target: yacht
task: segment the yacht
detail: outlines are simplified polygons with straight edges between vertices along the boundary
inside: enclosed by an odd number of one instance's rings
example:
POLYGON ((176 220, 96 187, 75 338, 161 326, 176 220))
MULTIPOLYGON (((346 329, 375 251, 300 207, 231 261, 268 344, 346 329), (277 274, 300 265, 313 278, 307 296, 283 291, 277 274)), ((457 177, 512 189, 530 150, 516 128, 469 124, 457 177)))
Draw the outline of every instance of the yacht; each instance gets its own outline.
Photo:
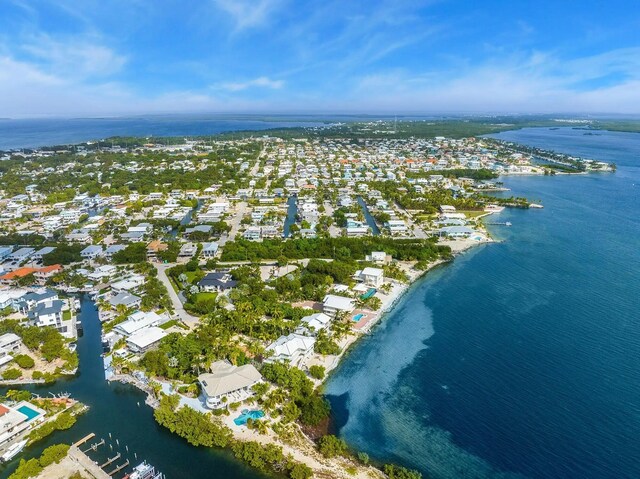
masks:
POLYGON ((8 462, 12 459, 23 450, 27 443, 27 439, 11 445, 4 454, 0 458, 1 462, 8 462))

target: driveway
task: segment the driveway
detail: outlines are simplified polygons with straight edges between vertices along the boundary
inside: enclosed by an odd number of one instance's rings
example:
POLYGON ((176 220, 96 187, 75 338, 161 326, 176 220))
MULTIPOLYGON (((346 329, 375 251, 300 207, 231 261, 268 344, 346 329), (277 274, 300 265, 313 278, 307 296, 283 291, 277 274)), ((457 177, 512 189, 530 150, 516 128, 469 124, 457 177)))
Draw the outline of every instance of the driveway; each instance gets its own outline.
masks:
POLYGON ((166 273, 166 270, 176 265, 169 263, 168 264, 154 263, 154 265, 158 272, 158 279, 164 284, 167 289, 174 308, 175 314, 187 325, 192 328, 196 326, 199 322, 199 318, 191 315, 184 309, 183 304, 174 289, 166 273))

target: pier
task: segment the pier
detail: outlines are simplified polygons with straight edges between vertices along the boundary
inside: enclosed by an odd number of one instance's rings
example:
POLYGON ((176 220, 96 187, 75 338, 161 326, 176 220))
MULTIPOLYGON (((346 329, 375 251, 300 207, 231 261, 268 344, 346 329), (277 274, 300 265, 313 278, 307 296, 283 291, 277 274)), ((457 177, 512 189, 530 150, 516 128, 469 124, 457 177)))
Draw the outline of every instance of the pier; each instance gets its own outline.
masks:
POLYGON ((105 462, 99 466, 102 469, 109 465, 120 458, 121 457, 121 453, 117 453, 117 455, 112 458, 109 459, 105 462))
POLYGON ((108 473, 106 473, 110 476, 114 476, 112 475, 116 474, 129 465, 129 460, 126 461, 126 462, 119 466, 118 466, 113 470, 108 473))

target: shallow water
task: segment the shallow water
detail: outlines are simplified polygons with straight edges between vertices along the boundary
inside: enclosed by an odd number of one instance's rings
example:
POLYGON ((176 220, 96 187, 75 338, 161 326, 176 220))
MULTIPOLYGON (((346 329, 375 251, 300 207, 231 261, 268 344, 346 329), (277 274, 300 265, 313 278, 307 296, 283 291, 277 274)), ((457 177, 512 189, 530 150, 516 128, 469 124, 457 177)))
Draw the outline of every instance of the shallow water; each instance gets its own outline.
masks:
POLYGON ((513 223, 512 228, 494 227, 493 234, 506 242, 483 246, 431 274, 415 286, 374 332, 357 345, 327 384, 341 435, 351 444, 380 460, 396 460, 436 478, 470 477, 593 478, 640 477, 640 317, 640 220, 636 211, 640 203, 640 135, 602 132, 602 136, 585 136, 581 130, 526 129, 497 135, 501 138, 618 163, 618 173, 575 176, 505 178, 513 193, 544 203, 545 210, 505 210, 499 218, 513 223))

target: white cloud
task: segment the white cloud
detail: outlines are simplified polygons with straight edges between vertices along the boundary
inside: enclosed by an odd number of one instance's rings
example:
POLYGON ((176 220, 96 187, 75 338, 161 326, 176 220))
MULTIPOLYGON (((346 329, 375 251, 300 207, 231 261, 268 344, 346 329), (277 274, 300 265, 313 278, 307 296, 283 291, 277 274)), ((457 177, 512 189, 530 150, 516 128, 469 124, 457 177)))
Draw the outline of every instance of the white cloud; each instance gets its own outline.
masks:
POLYGON ((217 7, 231 16, 235 24, 235 29, 239 31, 245 29, 264 25, 271 18, 273 14, 282 4, 282 0, 213 0, 217 7))
POLYGON ((227 82, 214 86, 214 89, 222 89, 233 92, 237 92, 256 87, 271 89, 281 89, 284 85, 284 81, 280 80, 273 80, 265 76, 263 76, 244 82, 227 82))
POLYGON ((117 53, 112 49, 95 41, 94 39, 81 36, 67 37, 62 39, 43 34, 28 37, 18 48, 28 55, 34 60, 53 73, 77 77, 96 76, 107 76, 119 72, 127 61, 126 57, 117 53))

